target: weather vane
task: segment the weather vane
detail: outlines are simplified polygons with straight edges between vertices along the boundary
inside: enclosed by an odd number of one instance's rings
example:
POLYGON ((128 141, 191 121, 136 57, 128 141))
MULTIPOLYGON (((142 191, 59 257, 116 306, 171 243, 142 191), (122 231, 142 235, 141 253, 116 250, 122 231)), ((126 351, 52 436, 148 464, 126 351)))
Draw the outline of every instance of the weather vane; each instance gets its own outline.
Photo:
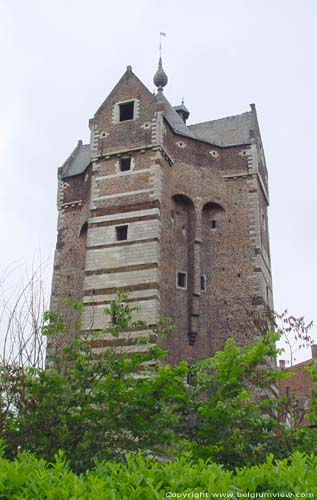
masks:
POLYGON ((166 37, 167 36, 166 33, 162 32, 160 32, 160 39, 159 50, 160 56, 161 58, 162 44, 162 36, 166 37))

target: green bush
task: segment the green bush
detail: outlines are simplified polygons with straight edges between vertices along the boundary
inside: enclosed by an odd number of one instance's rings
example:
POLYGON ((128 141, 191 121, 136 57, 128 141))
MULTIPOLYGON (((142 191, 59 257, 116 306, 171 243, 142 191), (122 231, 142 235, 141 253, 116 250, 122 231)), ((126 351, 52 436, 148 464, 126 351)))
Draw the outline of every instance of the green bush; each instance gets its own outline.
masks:
POLYGON ((275 461, 270 456, 263 465, 237 469, 235 472, 225 470, 217 464, 202 460, 194 461, 186 453, 174 462, 162 463, 140 456, 126 456, 126 463, 105 462, 97 464, 96 469, 77 475, 70 471, 61 453, 56 455, 55 461, 51 464, 36 458, 31 454, 24 452, 19 454, 14 462, 0 457, 0 500, 8 500, 61 500, 65 499, 96 500, 146 500, 170 498, 209 498, 224 497, 236 499, 245 497, 256 498, 256 494, 266 493, 266 498, 270 498, 268 492, 280 497, 291 496, 303 498, 317 498, 317 457, 294 453, 289 460, 275 461))
MULTIPOLYGON (((263 463, 270 454, 280 460, 296 451, 316 454, 317 446, 316 416, 317 412, 317 373, 312 370, 311 375, 315 383, 307 418, 312 426, 304 428, 299 427, 298 409, 291 397, 276 397, 273 390, 287 373, 276 370, 273 361, 278 353, 274 342, 280 337, 272 332, 260 337, 258 341, 243 347, 237 346, 233 339, 228 339, 223 349, 210 358, 196 363, 189 368, 184 361, 174 368, 164 362, 165 352, 157 345, 151 347, 153 338, 159 331, 151 332, 141 338, 128 339, 132 329, 144 329, 144 325, 133 321, 134 308, 129 307, 126 294, 120 293, 105 312, 112 317, 111 325, 104 330, 81 337, 79 324, 76 335, 65 344, 58 342, 59 334, 66 339, 70 337, 61 318, 53 313, 47 313, 43 333, 54 341, 56 352, 50 351, 51 367, 44 369, 5 365, 0 365, 0 436, 6 444, 5 457, 12 460, 16 458, 18 451, 31 452, 50 463, 62 448, 71 470, 78 473, 94 467, 95 463, 107 460, 123 461, 126 453, 136 454, 139 450, 149 455, 175 457, 182 451, 189 451, 194 459, 210 460, 229 469, 263 463), (148 344, 147 353, 127 352, 124 345, 120 347, 120 335, 133 342, 148 344), (97 357, 92 346, 99 343, 105 333, 112 341, 97 357)), ((79 311, 82 306, 73 304, 79 311)))
MULTIPOLYGON (((175 428, 181 416, 180 410, 186 402, 186 388, 184 384, 187 368, 185 362, 174 368, 158 363, 165 354, 159 346, 149 346, 146 353, 120 351, 116 349, 116 339, 121 332, 129 333, 129 328, 144 326, 131 320, 135 309, 121 303, 127 298, 127 294, 119 294, 107 312, 117 320, 106 330, 95 333, 83 339, 79 337, 71 340, 63 349, 59 347, 55 356, 51 354, 52 368, 42 369, 0 366, 0 437, 6 442, 6 457, 13 460, 19 450, 32 452, 39 457, 51 462, 58 451, 62 448, 73 470, 79 472, 93 467, 96 460, 123 460, 126 453, 149 449, 156 454, 166 454, 175 440, 175 428), (112 335, 113 344, 96 357, 92 346, 104 333, 112 335)), ((65 328, 62 320, 53 313, 48 313, 44 334, 54 337, 65 328)), ((141 339, 137 342, 149 343, 150 334, 141 339)))

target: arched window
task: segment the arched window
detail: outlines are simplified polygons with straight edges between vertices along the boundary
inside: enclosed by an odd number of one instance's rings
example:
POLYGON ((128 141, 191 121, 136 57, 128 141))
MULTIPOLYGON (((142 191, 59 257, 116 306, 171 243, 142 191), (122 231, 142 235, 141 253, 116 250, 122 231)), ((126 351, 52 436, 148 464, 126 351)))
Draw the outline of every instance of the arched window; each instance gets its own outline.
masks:
POLYGON ((212 231, 216 231, 219 227, 220 226, 221 216, 224 212, 224 208, 219 204, 214 202, 209 202, 204 205, 203 210, 203 218, 207 223, 209 227, 212 231))

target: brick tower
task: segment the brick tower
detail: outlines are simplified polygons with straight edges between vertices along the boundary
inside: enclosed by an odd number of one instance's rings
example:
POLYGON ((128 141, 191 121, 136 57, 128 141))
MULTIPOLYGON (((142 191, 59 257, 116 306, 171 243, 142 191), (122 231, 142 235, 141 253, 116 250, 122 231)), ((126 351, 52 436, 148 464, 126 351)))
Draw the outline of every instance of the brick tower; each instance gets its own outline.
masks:
MULTIPOLYGON (((249 311, 261 311, 266 305, 272 308, 272 288, 267 213, 268 201, 268 185, 267 172, 255 106, 243 114, 192 125, 185 124, 190 114, 184 104, 173 107, 162 92, 168 80, 160 59, 154 82, 158 90, 154 96, 128 67, 126 71, 89 123, 91 134, 90 144, 85 145, 80 141, 58 172, 58 234, 55 258, 51 305, 54 310, 62 309, 65 297, 84 303, 82 326, 84 331, 104 328, 106 319, 102 312, 119 290, 129 291, 129 302, 142 307, 136 318, 144 320, 150 325, 156 324, 160 316, 170 316, 175 324, 175 332, 165 341, 171 363, 184 359, 190 362, 207 357, 223 347, 225 340, 232 335, 241 346, 253 339, 256 334, 249 311)), ((142 349, 141 345, 132 348, 142 349)))

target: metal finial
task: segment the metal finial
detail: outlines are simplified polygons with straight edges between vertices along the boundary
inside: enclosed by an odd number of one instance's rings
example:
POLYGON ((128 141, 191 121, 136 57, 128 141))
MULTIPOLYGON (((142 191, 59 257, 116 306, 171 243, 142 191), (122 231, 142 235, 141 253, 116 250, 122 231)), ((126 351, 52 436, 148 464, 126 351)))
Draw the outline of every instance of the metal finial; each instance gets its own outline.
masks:
POLYGON ((166 85, 168 81, 168 78, 163 68, 161 56, 159 59, 158 68, 154 76, 153 81, 155 85, 158 89, 158 91, 163 91, 163 89, 166 85))
POLYGON ((159 54, 161 58, 162 46, 162 36, 166 37, 167 36, 166 33, 162 32, 160 32, 160 39, 159 50, 159 54))
POLYGON ((166 36, 166 33, 160 32, 160 43, 159 47, 160 55, 159 59, 158 68, 154 76, 153 81, 155 85, 158 89, 158 91, 163 91, 163 89, 166 85, 168 81, 168 78, 163 68, 161 54, 161 48, 162 50, 161 43, 161 38, 162 36, 166 36))

